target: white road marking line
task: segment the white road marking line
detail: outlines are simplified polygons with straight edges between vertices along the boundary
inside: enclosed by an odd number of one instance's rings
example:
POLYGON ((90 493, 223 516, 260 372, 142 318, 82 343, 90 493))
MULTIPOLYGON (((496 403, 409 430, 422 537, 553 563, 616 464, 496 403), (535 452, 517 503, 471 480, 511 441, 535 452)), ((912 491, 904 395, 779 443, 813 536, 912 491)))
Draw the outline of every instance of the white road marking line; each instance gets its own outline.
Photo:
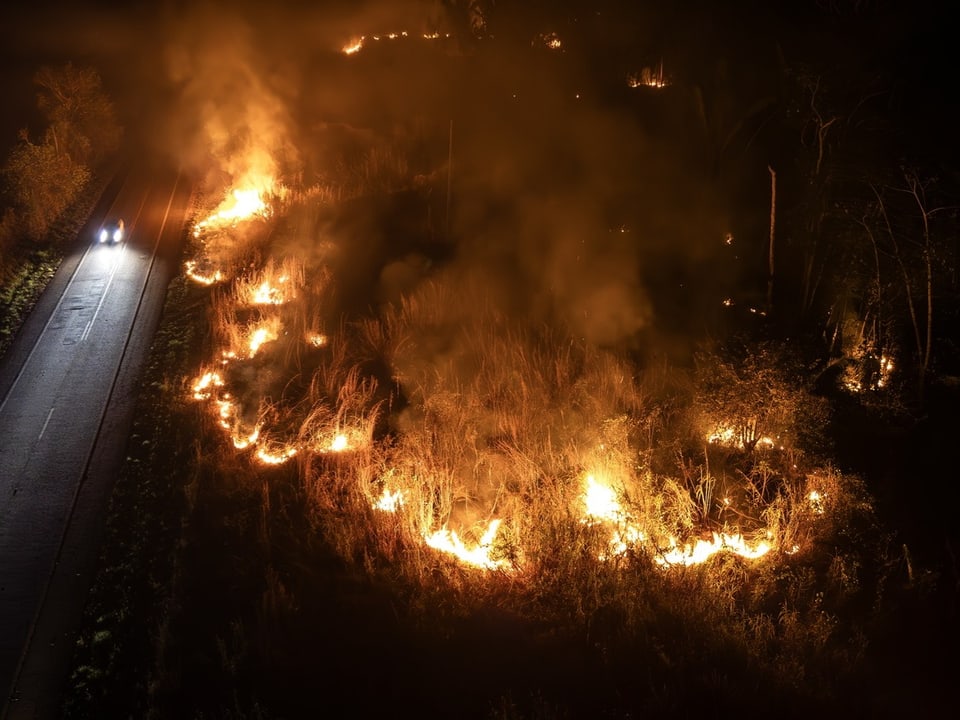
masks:
POLYGON ((51 407, 37 439, 41 440, 49 423, 52 415, 56 407, 51 407))
POLYGON ((107 282, 92 318, 88 322, 79 342, 84 342, 87 338, 92 327, 103 305, 117 271, 121 263, 123 253, 125 252, 126 246, 122 245, 120 248, 120 256, 114 264, 107 282))

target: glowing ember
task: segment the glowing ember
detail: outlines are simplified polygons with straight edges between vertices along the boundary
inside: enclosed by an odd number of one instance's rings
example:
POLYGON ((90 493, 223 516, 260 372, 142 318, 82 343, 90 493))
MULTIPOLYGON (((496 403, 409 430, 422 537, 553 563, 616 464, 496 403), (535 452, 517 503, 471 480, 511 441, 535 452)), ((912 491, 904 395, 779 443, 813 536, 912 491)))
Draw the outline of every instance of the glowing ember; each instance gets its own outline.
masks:
POLYGON ((434 549, 453 555, 463 563, 485 569, 493 569, 504 568, 507 563, 503 560, 494 560, 490 556, 494 539, 501 523, 501 519, 493 519, 476 547, 468 548, 454 531, 444 528, 430 535, 424 537, 426 544, 434 549))
MULTIPOLYGON (((732 427, 724 424, 719 424, 711 433, 707 434, 706 439, 708 443, 723 445, 736 448, 742 450, 746 448, 748 440, 752 439, 747 432, 742 431, 738 431, 732 427)), ((773 449, 777 444, 774 438, 767 436, 763 436, 756 439, 753 446, 758 449, 773 449)))
POLYGON ((734 443, 734 430, 730 427, 720 426, 707 436, 707 441, 712 444, 721 444, 728 445, 734 443))
POLYGON ((644 67, 639 74, 630 74, 627 79, 628 84, 630 88, 647 87, 657 89, 661 89, 668 86, 669 82, 664 76, 662 60, 657 68, 644 67))
POLYGON ((560 50, 562 47, 562 42, 559 36, 555 32, 541 33, 534 42, 538 43, 551 50, 560 50))
POLYGON ((185 262, 185 271, 188 277, 201 284, 210 285, 223 281, 225 278, 223 273, 219 269, 209 273, 205 273, 199 270, 197 261, 193 260, 189 260, 185 262))
POLYGON ((232 440, 234 447, 239 450, 243 450, 257 442, 260 435, 260 426, 258 425, 252 432, 245 436, 238 434, 234 434, 232 440))
POLYGON ((218 409, 219 424, 226 430, 231 430, 234 425, 234 419, 237 414, 235 406, 229 398, 229 395, 225 395, 223 399, 214 400, 214 403, 218 409))
POLYGON ((357 428, 347 427, 321 432, 313 436, 313 441, 309 444, 312 451, 320 453, 343 453, 356 451, 369 446, 370 440, 367 433, 357 428))
POLYGON ((713 533, 710 541, 699 539, 693 544, 686 544, 681 549, 671 537, 671 544, 668 548, 658 551, 655 558, 656 562, 662 566, 670 566, 677 565, 688 566, 702 563, 718 552, 731 552, 747 559, 756 559, 764 556, 771 550, 771 546, 766 540, 751 546, 740 534, 713 533))
POLYGON ((297 448, 290 446, 286 446, 277 451, 268 450, 266 447, 260 447, 256 453, 256 457, 265 464, 272 465, 278 465, 284 463, 297 454, 297 448))
POLYGON ((842 383, 846 390, 853 393, 860 393, 866 390, 880 390, 888 385, 894 366, 892 358, 885 354, 881 354, 879 359, 872 349, 858 348, 851 353, 850 358, 851 362, 845 366, 842 378, 842 383))
POLYGON ((322 347, 326 345, 328 341, 327 336, 323 334, 314 332, 307 332, 304 337, 305 341, 310 345, 314 347, 322 347))
POLYGON ((880 361, 880 375, 877 381, 877 387, 882 388, 886 385, 890 374, 894 368, 893 360, 886 355, 882 355, 880 361))
POLYGON ((824 497, 818 490, 811 490, 808 496, 808 499, 811 510, 816 514, 822 515, 824 512, 824 497))
MULTIPOLYGON (((353 38, 341 47, 341 53, 348 55, 353 55, 359 52, 366 44, 368 40, 376 41, 385 40, 395 40, 399 38, 405 38, 409 37, 408 31, 401 31, 399 32, 392 32, 380 35, 361 36, 353 38)), ((430 40, 437 39, 441 37, 440 33, 434 32, 432 33, 425 33, 420 37, 430 40)), ((449 33, 444 36, 450 38, 449 33)))

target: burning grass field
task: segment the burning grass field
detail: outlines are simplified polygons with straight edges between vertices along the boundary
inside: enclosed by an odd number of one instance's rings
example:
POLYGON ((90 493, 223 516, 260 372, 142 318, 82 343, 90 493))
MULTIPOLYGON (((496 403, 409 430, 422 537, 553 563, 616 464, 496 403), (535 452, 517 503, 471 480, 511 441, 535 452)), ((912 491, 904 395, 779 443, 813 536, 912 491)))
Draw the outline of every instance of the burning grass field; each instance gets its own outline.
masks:
MULTIPOLYGON (((604 527, 608 545, 592 550, 599 563, 631 553, 647 556, 662 567, 698 564, 720 551, 756 560, 770 553, 792 555, 804 549, 796 540, 815 533, 808 517, 850 504, 848 482, 805 455, 799 426, 819 403, 795 379, 777 375, 777 357, 763 357, 763 350, 740 360, 743 378, 728 364, 708 356, 700 364, 727 369, 724 377, 692 381, 691 388, 667 387, 674 379, 637 368, 626 358, 560 330, 511 321, 494 306, 481 283, 440 270, 398 301, 342 323, 332 334, 323 325, 324 305, 336 291, 336 279, 322 259, 312 268, 295 258, 247 263, 248 239, 222 261, 247 270, 213 291, 211 315, 214 351, 191 385, 191 396, 209 408, 234 449, 265 466, 295 460, 312 506, 330 505, 327 460, 337 454, 335 487, 379 513, 397 514, 408 531, 407 544, 421 543, 478 568, 525 575, 540 562, 539 538, 543 532, 530 518, 549 524, 576 519, 578 529, 604 527), (662 403, 680 400, 699 410, 665 419, 662 403), (724 494, 713 496, 718 477, 737 472, 743 480, 722 483, 724 494), (677 458, 657 458, 662 445, 674 447, 677 458), (710 446, 731 446, 740 453, 719 455, 710 446)), ((240 221, 257 222, 266 215, 266 203, 252 195, 246 214, 217 211, 194 225, 194 236, 203 247, 210 232, 242 232, 240 221)), ((214 277, 225 278, 235 273, 216 269, 214 277)))
MULTIPOLYGON (((935 688, 940 673, 925 662, 904 670, 892 654, 908 635, 916 646, 931 638, 924 616, 898 626, 900 613, 932 602, 932 579, 880 525, 862 480, 833 466, 820 441, 827 422, 825 402, 812 394, 774 345, 705 350, 692 368, 646 365, 554 326, 509 321, 478 284, 440 265, 400 299, 337 319, 336 245, 307 259, 275 252, 292 236, 321 226, 309 198, 265 204, 216 228, 202 218, 194 226, 188 250, 197 257, 228 235, 231 253, 203 259, 211 271, 197 278, 190 259, 172 302, 192 308, 192 317, 168 308, 168 317, 197 324, 190 349, 166 365, 152 412, 170 427, 200 428, 192 442, 180 434, 169 454, 183 464, 182 524, 155 549, 176 558, 167 580, 150 577, 158 598, 123 609, 123 617, 146 617, 139 632, 108 609, 91 621, 68 702, 73 716, 109 717, 110 696, 119 700, 116 715, 234 717, 356 716, 414 710, 425 717, 605 717, 776 712, 793 718, 824 711, 875 714, 917 706, 901 689, 917 684, 935 688), (116 643, 139 647, 143 679, 117 693, 118 666, 100 677, 95 660, 119 623, 134 639, 116 643)), ((925 701, 935 708, 941 697, 932 690, 925 701)), ((331 203, 319 215, 343 212, 331 203)))

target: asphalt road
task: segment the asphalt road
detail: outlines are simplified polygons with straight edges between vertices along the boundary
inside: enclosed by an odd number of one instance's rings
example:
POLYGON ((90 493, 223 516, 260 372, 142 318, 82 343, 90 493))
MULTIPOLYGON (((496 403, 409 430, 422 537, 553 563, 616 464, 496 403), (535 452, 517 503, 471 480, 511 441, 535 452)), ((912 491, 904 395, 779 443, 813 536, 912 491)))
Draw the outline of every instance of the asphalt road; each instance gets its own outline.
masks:
POLYGON ((67 257, 23 328, 0 369, 0 688, 4 718, 54 718, 87 592, 93 578, 110 492, 124 455, 138 379, 161 313, 166 287, 176 270, 190 190, 176 172, 148 169, 120 178, 105 194, 77 242, 76 251, 67 257), (93 239, 99 225, 109 217, 124 217, 127 238, 117 246, 96 244, 93 239))

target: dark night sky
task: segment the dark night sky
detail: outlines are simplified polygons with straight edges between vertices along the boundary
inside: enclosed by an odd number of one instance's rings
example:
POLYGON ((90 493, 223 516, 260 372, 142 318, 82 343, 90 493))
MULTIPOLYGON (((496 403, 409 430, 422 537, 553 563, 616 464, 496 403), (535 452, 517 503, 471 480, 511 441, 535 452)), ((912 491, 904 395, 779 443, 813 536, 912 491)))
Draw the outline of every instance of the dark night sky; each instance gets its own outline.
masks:
MULTIPOLYGON (((946 3, 930 1, 908 4, 885 2, 797 2, 782 4, 744 0, 736 4, 724 3, 722 11, 714 2, 642 3, 630 2, 496 3, 492 15, 508 38, 515 24, 530 23, 519 35, 524 37, 545 18, 555 18, 554 26, 602 28, 604 41, 627 48, 638 43, 658 47, 662 54, 702 70, 717 62, 744 63, 747 67, 765 62, 771 45, 780 45, 786 57, 810 59, 837 52, 836 64, 872 66, 898 75, 898 90, 892 112, 900 112, 909 130, 921 130, 927 139, 948 140, 957 121, 957 83, 952 73, 958 57, 946 3), (828 6, 847 8, 846 12, 828 12, 820 8, 828 6), (859 5, 866 6, 859 14, 848 9, 859 5)), ((169 20, 197 3, 119 2, 43 0, 27 4, 6 4, 0 15, 0 42, 4 58, 3 86, 11 92, 23 92, 22 75, 39 62, 88 57, 103 63, 105 77, 121 69, 147 75, 140 80, 148 83, 152 60, 142 64, 141 58, 166 30, 169 20)), ((377 17, 378 8, 393 7, 400 16, 408 3, 287 2, 283 3, 247 3, 245 13, 255 19, 266 13, 274 17, 343 17, 345 7, 360 17, 377 17)), ((308 46, 323 33, 303 34, 303 22, 256 22, 258 32, 286 33, 291 26, 299 26, 291 44, 308 46)), ((3 129, 11 127, 17 114, 17 98, 10 98, 3 129)), ((234 2, 219 4, 234 11, 246 5, 234 2)), ((418 9, 431 3, 416 3, 418 9)))

